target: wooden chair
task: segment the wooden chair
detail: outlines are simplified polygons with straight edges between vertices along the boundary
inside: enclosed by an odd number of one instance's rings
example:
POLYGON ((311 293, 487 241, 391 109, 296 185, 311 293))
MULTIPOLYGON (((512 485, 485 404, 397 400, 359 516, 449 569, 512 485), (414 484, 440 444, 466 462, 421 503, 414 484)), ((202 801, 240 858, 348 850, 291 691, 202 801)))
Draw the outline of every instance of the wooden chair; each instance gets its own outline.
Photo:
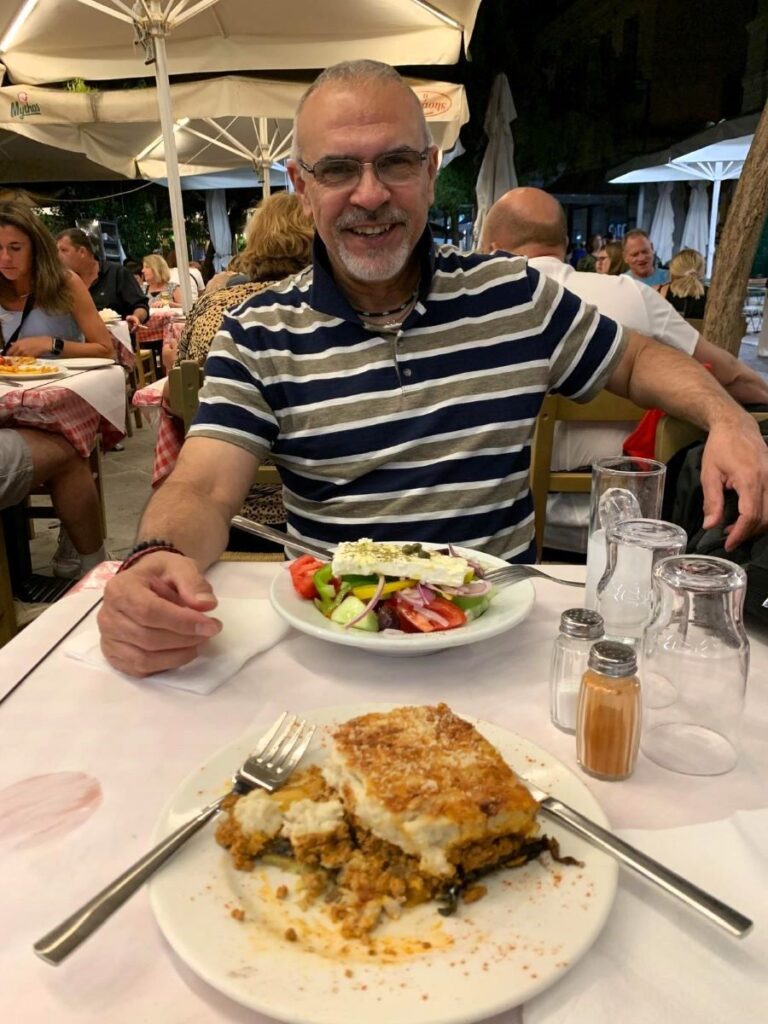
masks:
POLYGON ((551 466, 555 427, 557 421, 575 423, 613 423, 640 420, 646 411, 628 400, 603 390, 590 402, 578 403, 558 395, 550 395, 545 398, 537 420, 533 444, 530 475, 530 485, 535 511, 535 531, 537 558, 541 557, 546 517, 547 494, 551 492, 589 493, 591 488, 591 472, 563 471, 552 471, 551 466))
POLYGON ((9 567, 2 524, 0 524, 0 648, 16 635, 17 629, 9 567))
MULTIPOLYGON (((681 449, 696 441, 705 440, 706 432, 692 423, 670 416, 664 416, 658 423, 656 431, 654 457, 659 461, 666 463, 681 449)), ((758 423, 768 419, 768 412, 754 412, 750 413, 758 423)))
MULTIPOLYGON (((168 375, 169 386, 168 401, 171 412, 183 422, 185 436, 190 426, 199 402, 198 393, 203 381, 203 371, 194 360, 182 360, 180 364, 172 368, 168 375)), ((270 464, 262 464, 256 472, 253 484, 280 484, 280 478, 276 467, 270 464)))
POLYGON ((704 321, 703 319, 691 318, 686 318, 686 322, 696 329, 700 334, 702 333, 704 321))

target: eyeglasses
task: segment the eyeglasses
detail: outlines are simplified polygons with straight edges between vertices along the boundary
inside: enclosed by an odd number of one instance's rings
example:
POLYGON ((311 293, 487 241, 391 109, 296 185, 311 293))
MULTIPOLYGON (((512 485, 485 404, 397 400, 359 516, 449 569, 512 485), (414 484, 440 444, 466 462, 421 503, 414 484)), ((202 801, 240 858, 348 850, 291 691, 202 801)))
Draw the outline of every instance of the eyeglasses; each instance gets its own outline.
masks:
POLYGON ((333 188, 351 187, 357 184, 361 178, 364 166, 371 166, 378 180, 387 186, 396 186, 410 182, 418 176, 422 163, 426 160, 431 146, 419 152, 408 148, 383 153, 371 161, 363 161, 350 157, 326 157, 319 160, 311 167, 301 160, 297 161, 303 171, 313 175, 317 183, 322 187, 333 188))

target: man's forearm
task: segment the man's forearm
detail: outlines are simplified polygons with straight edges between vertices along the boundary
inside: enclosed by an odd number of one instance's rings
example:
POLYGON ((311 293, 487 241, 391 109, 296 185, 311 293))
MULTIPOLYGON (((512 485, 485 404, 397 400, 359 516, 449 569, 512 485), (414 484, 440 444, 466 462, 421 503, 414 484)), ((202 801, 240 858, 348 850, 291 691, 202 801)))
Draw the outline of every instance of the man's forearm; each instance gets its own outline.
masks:
POLYGON ((768 385, 762 376, 751 369, 727 351, 715 345, 700 335, 693 356, 698 362, 709 365, 714 376, 734 400, 742 404, 761 404, 768 403, 768 385))
POLYGON ((627 397, 640 406, 662 408, 665 412, 709 430, 715 422, 726 421, 749 424, 751 429, 755 429, 753 420, 725 391, 715 378, 695 360, 669 347, 637 334, 633 334, 625 358, 609 380, 609 388, 627 397))
POLYGON ((176 483, 172 476, 156 491, 146 508, 139 525, 137 540, 161 539, 170 542, 184 554, 193 559, 203 571, 219 557, 226 548, 231 517, 229 510, 213 500, 211 494, 197 489, 186 481, 176 483))

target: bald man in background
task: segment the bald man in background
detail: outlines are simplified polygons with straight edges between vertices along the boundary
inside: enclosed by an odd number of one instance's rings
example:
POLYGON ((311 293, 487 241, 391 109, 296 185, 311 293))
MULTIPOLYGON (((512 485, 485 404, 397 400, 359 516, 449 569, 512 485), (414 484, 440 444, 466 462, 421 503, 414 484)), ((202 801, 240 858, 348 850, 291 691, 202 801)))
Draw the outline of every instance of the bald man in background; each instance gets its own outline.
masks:
MULTIPOLYGON (((739 404, 768 404, 768 386, 763 378, 726 351, 714 345, 685 320, 653 289, 638 283, 631 277, 580 273, 564 262, 568 244, 566 216, 558 201, 541 189, 521 187, 508 192, 491 207, 484 221, 480 241, 481 252, 504 251, 528 257, 529 265, 597 308, 599 312, 640 333, 683 352, 709 367, 718 381, 739 404)), ((552 464, 553 470, 566 470, 588 465, 597 459, 621 454, 623 441, 635 424, 612 424, 558 425, 552 464)), ((586 550, 586 522, 589 500, 587 495, 560 494, 550 496, 547 516, 548 546, 575 551, 586 550)))

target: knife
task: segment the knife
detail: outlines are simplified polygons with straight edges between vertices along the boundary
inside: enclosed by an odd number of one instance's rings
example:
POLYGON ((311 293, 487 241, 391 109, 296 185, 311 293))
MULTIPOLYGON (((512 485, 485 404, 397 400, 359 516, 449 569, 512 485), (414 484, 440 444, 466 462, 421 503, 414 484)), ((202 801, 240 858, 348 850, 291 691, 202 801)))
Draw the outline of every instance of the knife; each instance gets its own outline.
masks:
POLYGON ((593 845, 612 856, 624 865, 644 877, 724 929, 733 936, 743 939, 753 927, 753 921, 715 897, 589 819, 574 809, 548 794, 517 773, 522 782, 539 803, 542 812, 593 845))
POLYGON ((246 532, 289 548, 296 549, 331 562, 333 556, 333 551, 318 544, 300 539, 272 528, 264 524, 258 523, 237 514, 231 521, 231 525, 246 532))

